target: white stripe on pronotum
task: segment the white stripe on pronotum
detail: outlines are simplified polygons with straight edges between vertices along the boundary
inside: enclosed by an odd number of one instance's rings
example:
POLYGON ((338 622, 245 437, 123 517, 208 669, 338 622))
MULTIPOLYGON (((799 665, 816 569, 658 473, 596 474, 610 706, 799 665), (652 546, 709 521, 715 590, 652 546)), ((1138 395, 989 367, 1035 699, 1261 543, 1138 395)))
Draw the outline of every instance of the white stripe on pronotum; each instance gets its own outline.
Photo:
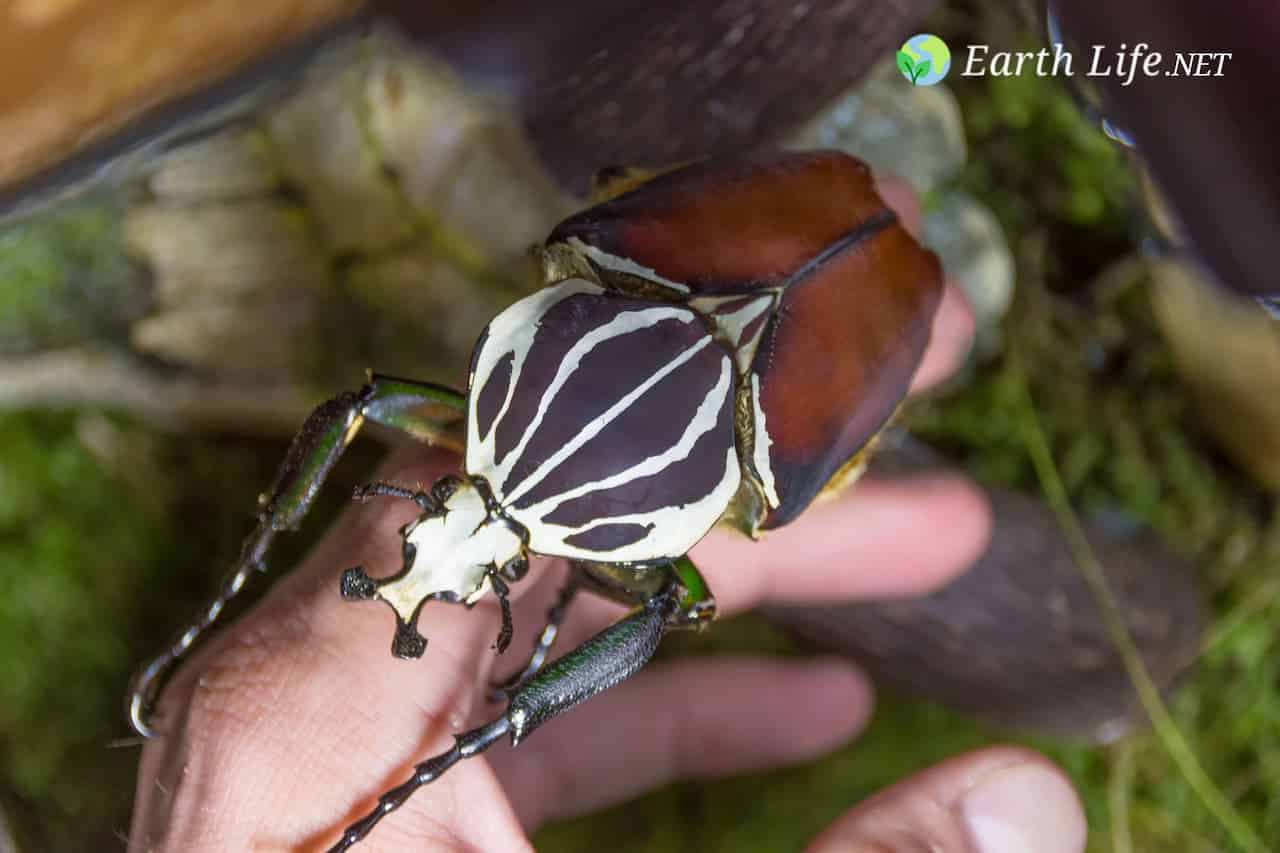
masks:
MULTIPOLYGON (((467 472, 486 478, 509 515, 527 529, 532 551, 574 558, 601 559, 621 562, 675 557, 684 553, 714 525, 738 488, 742 471, 732 440, 728 439, 722 477, 705 494, 689 501, 611 517, 594 518, 575 527, 548 523, 543 520, 568 500, 604 490, 622 488, 637 480, 666 472, 690 457, 701 438, 716 429, 726 406, 731 404, 736 371, 728 353, 721 354, 716 382, 704 395, 677 439, 671 445, 615 474, 577 485, 523 509, 513 506, 618 419, 663 381, 675 381, 675 372, 717 342, 705 332, 581 428, 504 494, 501 490, 548 415, 555 400, 592 352, 605 342, 673 319, 685 324, 697 323, 698 313, 687 307, 650 302, 624 311, 582 335, 563 356, 515 445, 498 465, 496 439, 499 424, 508 417, 540 324, 556 304, 578 294, 604 294, 604 289, 581 279, 567 281, 521 300, 495 319, 477 357, 471 380, 467 456, 467 472), (565 540, 604 525, 641 525, 650 529, 637 541, 606 550, 570 545, 565 540), (511 364, 505 396, 486 434, 481 437, 476 414, 477 400, 499 364, 510 354, 511 364)), ((774 302, 770 293, 717 320, 725 320, 734 340, 774 302)))
MULTIPOLYGON (((693 345, 682 352, 590 422, 571 439, 541 464, 510 493, 503 496, 504 501, 514 503, 523 495, 630 407, 643 395, 712 342, 709 336, 704 335, 693 345)), ((566 357, 554 382, 541 401, 538 413, 516 452, 521 451, 536 428, 555 391, 563 384, 561 373, 567 380, 566 365, 570 358, 566 357)), ((657 310, 626 313, 602 327, 601 331, 634 314, 656 314, 657 310)), ((693 316, 690 312, 674 311, 665 316, 683 315, 687 323, 693 316)), ((577 367, 577 360, 567 372, 577 367)), ((587 351, 595 346, 598 341, 591 344, 587 351)))
POLYGON ((769 449, 773 442, 768 433, 765 415, 760 404, 759 376, 752 372, 751 377, 752 404, 754 416, 754 443, 752 461, 770 507, 775 508, 779 506, 780 502, 770 462, 769 449))
POLYGON ((469 381, 470 386, 466 451, 466 468, 473 471, 490 467, 496 455, 494 441, 497 425, 506 414, 513 398, 524 363, 533 343, 532 330, 552 306, 578 293, 603 293, 603 288, 581 279, 570 279, 558 285, 541 290, 517 302, 498 315, 489 325, 487 340, 507 342, 505 346, 482 346, 469 381), (497 364, 509 352, 513 354, 506 396, 486 435, 479 437, 476 405, 478 396, 497 364), (487 452, 489 463, 485 463, 484 456, 487 452))
POLYGON ((718 308, 727 303, 741 300, 742 296, 708 297, 691 300, 689 304, 711 320, 734 349, 736 362, 740 372, 746 372, 754 357, 757 346, 766 324, 761 323, 748 341, 744 336, 747 328, 765 312, 773 308, 778 290, 766 290, 763 295, 749 302, 737 310, 727 313, 715 313, 718 308))
POLYGON ((674 558, 683 555, 706 534, 724 512, 740 483, 740 468, 735 449, 731 447, 726 452, 724 476, 714 489, 696 502, 675 506, 669 506, 648 512, 595 520, 579 528, 565 528, 532 521, 528 526, 531 550, 572 558, 599 559, 620 562, 674 558), (604 552, 575 547, 562 542, 564 538, 602 524, 630 524, 653 525, 652 531, 639 541, 604 552), (550 548, 543 543, 554 543, 550 548))
MULTIPOLYGON (((525 430, 517 446, 497 469, 499 473, 495 484, 503 482, 524 452, 529 442, 537 431, 557 394, 581 364, 582 359, 600 344, 610 339, 653 326, 666 319, 675 319, 686 324, 694 319, 691 313, 680 308, 661 307, 623 312, 612 320, 584 335, 565 355, 558 366, 556 375, 541 397, 535 415, 525 430)), ((566 446, 521 482, 515 490, 504 497, 513 502, 567 457, 566 446)), ((600 424, 588 438, 628 407, 639 395, 635 389, 580 432, 570 444, 575 451, 586 439, 580 437, 596 424, 600 424)), ((702 348, 711 339, 703 338, 700 342, 649 378, 640 388, 646 390, 702 348)))
POLYGON ((614 488, 660 472, 672 465, 687 459, 698 440, 715 426, 719 419, 720 410, 732 384, 731 366, 727 360, 722 363, 721 375, 715 386, 708 391, 693 417, 676 443, 661 453, 652 456, 618 473, 599 480, 585 483, 545 499, 520 511, 521 515, 531 518, 543 518, 565 502, 592 492, 614 488))
MULTIPOLYGON (((468 444, 468 469, 479 473, 483 468, 491 479, 491 485, 497 490, 518 462, 543 421, 555 397, 590 352, 605 341, 649 327, 669 318, 689 324, 696 316, 684 308, 663 306, 623 312, 607 323, 585 334, 564 356, 552 381, 542 394, 535 414, 523 431, 517 446, 505 455, 501 465, 496 460, 496 431, 507 411, 509 402, 520 380, 519 371, 534 341, 537 323, 546 312, 562 299, 583 292, 603 292, 589 284, 587 288, 572 288, 557 299, 544 303, 541 311, 532 317, 525 311, 516 312, 526 324, 513 330, 505 322, 500 329, 496 320, 491 327, 489 340, 504 342, 509 346, 485 347, 482 354, 485 370, 478 364, 472 382, 469 437, 484 443, 473 458, 468 444), (479 389, 484 387, 500 357, 509 351, 514 352, 507 397, 487 436, 482 441, 477 434, 475 408, 479 389), (479 454, 482 449, 489 456, 487 461, 479 454)), ((534 474, 522 481, 512 493, 498 496, 512 502, 551 470, 544 463, 534 474)), ((665 375, 711 340, 706 338, 658 373, 665 375)), ((615 404, 603 417, 620 412, 615 404)), ((558 465, 566 454, 562 452, 553 457, 558 465)), ((524 307, 521 302, 508 311, 524 307)), ((652 387, 653 377, 643 387, 652 387)), ((523 301, 532 302, 536 295, 523 301)), ((559 289, 571 281, 551 289, 559 289)), ((631 394, 623 400, 634 399, 631 394)))
POLYGON ((656 283, 683 294, 691 292, 689 286, 663 277, 654 270, 643 266, 632 260, 608 253, 588 244, 576 237, 572 237, 566 242, 599 267, 605 270, 636 277, 652 283, 656 283))

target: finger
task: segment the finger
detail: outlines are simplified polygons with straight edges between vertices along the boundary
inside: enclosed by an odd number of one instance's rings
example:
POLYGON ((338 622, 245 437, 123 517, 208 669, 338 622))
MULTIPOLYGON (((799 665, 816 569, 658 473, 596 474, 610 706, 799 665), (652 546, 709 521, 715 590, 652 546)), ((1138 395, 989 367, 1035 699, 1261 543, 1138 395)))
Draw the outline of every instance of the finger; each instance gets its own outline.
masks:
POLYGON ((995 747, 957 757, 920 773, 867 800, 843 816, 811 843, 807 853, 915 853, 922 850, 931 853, 1081 853, 1085 848, 1087 829, 1081 802, 1063 772, 1042 756, 1021 748, 995 747))
MULTIPOLYGON (((869 478, 836 499, 810 507, 797 520, 754 541, 732 530, 716 529, 694 548, 690 555, 708 581, 722 618, 768 603, 824 603, 921 595, 941 587, 972 565, 987 547, 991 529, 991 510, 984 494, 969 481, 955 476, 931 475, 890 480, 869 478)), ((578 595, 557 640, 555 655, 584 641, 625 612, 621 606, 595 597, 578 595)), ((542 583, 517 609, 517 640, 513 648, 528 649, 559 586, 542 583)), ((515 671, 515 664, 506 662, 503 671, 515 671)), ((518 662, 525 651, 513 656, 518 662)))
POLYGON ((912 379, 911 392, 918 393, 936 385, 954 373, 966 360, 972 345, 975 326, 974 313, 971 304, 959 286, 953 281, 948 280, 932 323, 930 340, 922 361, 912 379))
POLYGON ((921 208, 918 195, 904 179, 892 174, 881 173, 876 175, 876 190, 886 205, 895 211, 903 225, 910 234, 918 239, 921 232, 921 208))
MULTIPOLYGON (((932 326, 930 343, 923 360, 913 380, 912 391, 917 393, 937 384, 950 375, 963 363, 971 347, 974 331, 974 314, 970 302, 955 282, 948 280, 932 326)), ((921 210, 918 196, 905 181, 895 176, 882 174, 877 177, 877 190, 886 204, 895 211, 906 230, 919 240, 922 229, 921 210)))
POLYGON ((714 778, 807 761, 844 743, 864 727, 872 706, 872 692, 865 678, 848 663, 833 658, 799 662, 747 658, 685 661, 654 667, 545 726, 517 750, 491 750, 490 759, 524 825, 531 830, 543 822, 597 810, 674 780, 714 778))
MULTIPOLYGON (((248 614, 216 637, 179 671, 161 699, 162 738, 147 744, 140 775, 132 838, 137 849, 250 849, 254 844, 306 850, 331 844, 342 826, 370 809, 377 794, 407 777, 409 766, 448 747, 466 718, 494 655, 490 648, 498 629, 497 614, 436 602, 426 605, 419 621, 430 642, 422 661, 396 660, 390 652, 395 618, 380 602, 346 603, 338 595, 341 570, 363 562, 373 575, 390 574, 401 564, 399 526, 419 513, 411 501, 382 499, 350 509, 297 570, 285 576, 248 614)), ((484 814, 451 822, 447 831, 461 833, 475 849, 526 849, 494 776, 482 762, 468 762, 417 795, 378 830, 382 843, 397 838, 415 850, 442 836, 441 815, 467 814, 460 802, 491 802, 484 814)), ((379 476, 406 484, 427 483, 456 466, 456 458, 415 451, 413 463, 398 455, 379 476)))
POLYGON ((760 542, 719 529, 694 548, 690 555, 708 576, 722 613, 730 614, 753 608, 765 601, 799 603, 922 595, 938 588, 970 566, 986 548, 991 528, 991 510, 982 492, 967 480, 956 476, 932 474, 900 479, 868 478, 835 499, 812 506, 793 523, 767 533, 760 542))

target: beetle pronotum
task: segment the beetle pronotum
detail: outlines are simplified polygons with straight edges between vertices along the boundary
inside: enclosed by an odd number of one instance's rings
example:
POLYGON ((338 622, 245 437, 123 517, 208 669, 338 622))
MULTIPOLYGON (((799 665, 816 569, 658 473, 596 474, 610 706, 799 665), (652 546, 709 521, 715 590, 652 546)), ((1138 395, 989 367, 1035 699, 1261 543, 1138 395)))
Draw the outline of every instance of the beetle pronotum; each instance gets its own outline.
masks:
POLYGON ((419 412, 427 404, 443 404, 465 414, 465 474, 443 479, 425 493, 377 482, 357 489, 357 498, 386 496, 416 501, 422 514, 403 530, 404 569, 377 581, 357 567, 342 573, 341 592, 349 600, 381 599, 397 613, 393 654, 414 659, 427 648, 415 625, 425 601, 471 604, 493 591, 504 610, 497 648, 503 651, 513 635, 506 593, 526 573, 529 553, 568 558, 573 566, 568 586, 523 673, 505 687, 508 709, 490 723, 457 736, 454 747, 418 765, 408 781, 384 794, 371 814, 347 828, 333 850, 347 850, 418 788, 507 735, 516 745, 540 724, 633 674, 649 660, 666 630, 704 624, 715 615, 714 597, 685 553, 722 518, 753 536, 793 520, 821 492, 849 482, 860 472, 870 442, 898 408, 923 353, 942 288, 940 264, 911 238, 876 194, 868 168, 842 153, 771 153, 696 164, 643 180, 621 177, 602 188, 603 201, 557 225, 540 251, 545 287, 499 314, 480 337, 472 356, 468 392, 374 374, 364 389, 339 395, 314 411, 294 440, 223 591, 169 649, 139 672, 130 699, 130 721, 145 735, 159 678, 215 620, 264 558, 275 532, 296 527, 347 444, 368 420, 421 437, 434 429, 419 412), (544 665, 559 622, 578 588, 634 605, 632 613, 552 663, 544 665))

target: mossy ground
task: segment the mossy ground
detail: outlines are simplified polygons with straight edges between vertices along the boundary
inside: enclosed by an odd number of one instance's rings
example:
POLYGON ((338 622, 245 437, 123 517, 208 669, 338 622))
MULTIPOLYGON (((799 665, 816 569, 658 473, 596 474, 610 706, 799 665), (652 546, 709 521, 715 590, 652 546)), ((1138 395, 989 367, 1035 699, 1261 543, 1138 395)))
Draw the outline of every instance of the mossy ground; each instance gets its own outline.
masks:
MULTIPOLYGON (((1081 119, 1056 83, 1031 77, 968 80, 954 76, 974 154, 959 183, 992 206, 1008 231, 1018 261, 1020 290, 1006 325, 1007 349, 1019 352, 1036 410, 1070 493, 1080 509, 1117 509, 1152 525, 1197 562, 1215 616, 1199 662, 1173 704, 1174 718, 1212 779, 1262 840, 1280 838, 1280 669, 1275 628, 1280 612, 1280 506, 1226 463, 1199 428, 1150 317, 1144 267, 1132 256, 1133 186, 1123 156, 1081 119)), ((34 413, 0 415, 0 769, 0 800, 27 851, 109 849, 126 829, 137 746, 112 746, 125 733, 120 704, 130 667, 158 646, 213 585, 244 533, 257 491, 267 481, 282 449, 276 444, 162 434, 125 418, 90 412, 34 413)), ((604 837, 615 850, 793 850, 860 797, 938 759, 1005 736, 932 706, 884 696, 870 730, 858 742, 808 767, 705 785, 681 784, 590 818, 547 828, 537 838, 539 850, 596 850, 604 837)), ((1141 734, 1105 750, 1035 742, 1063 764, 1086 797, 1095 850, 1211 851, 1236 849, 1153 736, 1141 734)), ((976 367, 966 384, 910 413, 916 432, 961 460, 980 479, 1038 489, 1025 439, 1022 377, 1005 356, 976 367)), ((681 639, 669 653, 763 650, 792 653, 785 639, 763 621, 750 617, 727 622, 706 637, 681 639)), ((940 18, 933 29, 952 42, 1017 43, 1016 21, 972 8, 940 18)), ((343 463, 337 480, 354 483, 368 456, 343 463)), ((321 526, 339 500, 332 497, 309 531, 321 526)))

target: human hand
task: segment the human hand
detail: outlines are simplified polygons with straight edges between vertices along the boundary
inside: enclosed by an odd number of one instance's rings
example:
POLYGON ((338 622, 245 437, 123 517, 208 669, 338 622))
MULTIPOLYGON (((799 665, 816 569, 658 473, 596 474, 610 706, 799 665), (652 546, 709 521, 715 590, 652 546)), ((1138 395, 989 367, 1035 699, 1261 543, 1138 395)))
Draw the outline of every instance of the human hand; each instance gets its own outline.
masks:
MULTIPOLYGON (((143 750, 130 850, 317 850, 334 843, 345 824, 367 812, 378 793, 406 778, 408 766, 447 747, 452 734, 500 713, 483 699, 487 683, 516 670, 566 572, 561 561, 539 560, 512 593, 518 638, 504 659, 492 654, 498 609, 491 599, 470 610, 438 602, 425 607, 418 625, 431 642, 422 662, 399 661, 389 654, 392 626, 386 607, 345 604, 337 594, 339 572, 359 563, 382 575, 400 565, 398 528, 418 512, 408 501, 379 501, 351 508, 297 570, 282 579, 248 615, 213 638, 182 667, 160 699, 158 736, 143 750)), ((530 850, 527 834, 545 821, 598 809, 676 778, 710 778, 807 760, 849 739, 869 718, 872 691, 848 662, 720 658, 655 665, 542 728, 516 751, 501 744, 420 791, 369 836, 367 850, 530 850)), ((725 616, 769 602, 819 602, 926 593, 968 566, 984 548, 990 520, 981 493, 954 477, 930 476, 901 481, 869 481, 756 543, 716 530, 693 550, 725 616), (946 536, 921 536, 920 530, 945 530, 946 536)), ((1072 789, 1045 760, 1025 751, 996 748, 946 762, 859 805, 814 842, 814 850, 1082 851, 1083 821, 1072 789), (977 846, 975 825, 1001 835, 1005 846, 977 846), (1018 823, 1026 823, 1023 848, 1011 846, 1018 823)), ((951 370, 966 350, 972 321, 962 298, 949 286, 916 387, 931 385, 951 370)), ((425 485, 455 468, 457 460, 437 452, 394 456, 379 479, 425 485)), ((621 614, 614 604, 579 597, 556 648, 570 649, 621 614)), ((913 223, 909 194, 889 185, 884 194, 913 223)))

